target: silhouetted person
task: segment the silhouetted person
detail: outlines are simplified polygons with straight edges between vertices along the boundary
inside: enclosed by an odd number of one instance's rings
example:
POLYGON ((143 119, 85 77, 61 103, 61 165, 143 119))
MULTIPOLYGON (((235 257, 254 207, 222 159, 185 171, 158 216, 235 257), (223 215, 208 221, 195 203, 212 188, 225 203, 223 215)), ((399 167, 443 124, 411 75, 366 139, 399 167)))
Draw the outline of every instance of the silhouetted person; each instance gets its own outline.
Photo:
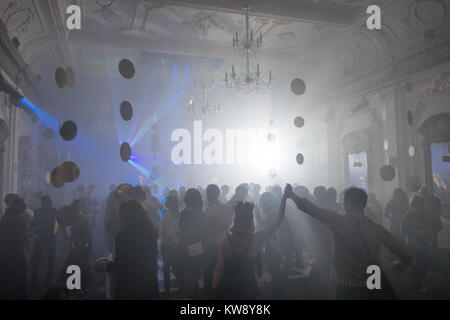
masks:
POLYGON ((414 196, 410 202, 410 208, 406 214, 403 221, 402 228, 403 233, 406 235, 407 247, 414 257, 415 259, 415 263, 411 277, 411 288, 417 290, 426 291, 423 282, 430 264, 430 243, 432 230, 430 224, 429 218, 425 210, 425 199, 419 196, 414 196))
POLYGON ((367 206, 371 211, 373 213, 374 219, 373 221, 378 224, 382 226, 383 226, 383 211, 382 207, 380 203, 376 198, 376 194, 374 193, 368 193, 368 199, 367 206))
POLYGON ((180 218, 179 201, 178 197, 170 194, 165 201, 165 205, 167 209, 164 213, 159 228, 159 233, 161 240, 161 253, 163 264, 164 285, 165 293, 170 295, 170 274, 171 268, 178 281, 180 281, 180 270, 179 259, 180 237, 179 222, 180 218))
POLYGON ((17 197, 6 211, 0 222, 0 298, 5 300, 14 299, 27 299, 26 287, 27 269, 25 254, 25 247, 28 235, 25 221, 23 219, 23 214, 26 208, 25 201, 21 198, 17 197))
POLYGON ((226 205, 219 201, 220 191, 219 186, 212 184, 207 186, 206 191, 208 206, 205 210, 205 238, 204 242, 205 246, 205 255, 204 280, 205 296, 210 297, 214 270, 216 264, 218 245, 229 229, 232 221, 233 211, 226 205))
POLYGON ((69 251, 67 259, 63 268, 60 274, 59 279, 65 282, 68 276, 66 272, 68 266, 73 265, 79 266, 81 273, 81 289, 84 290, 90 283, 92 279, 90 264, 90 256, 92 243, 91 238, 91 230, 89 222, 89 218, 80 211, 79 201, 75 201, 71 204, 60 208, 57 218, 58 224, 64 228, 67 227, 71 227, 71 230, 69 242, 69 251))
POLYGON ((250 196, 254 204, 259 204, 260 200, 260 196, 261 186, 258 184, 254 184, 252 190, 252 191, 250 196))
MULTIPOLYGON (((263 258, 264 265, 271 276, 271 299, 282 299, 284 291, 284 286, 286 282, 287 270, 284 269, 289 267, 292 260, 292 252, 296 250, 292 246, 292 241, 288 227, 284 222, 280 227, 278 231, 274 232, 267 240, 264 245, 263 258), (285 264, 286 262, 290 264, 287 267, 285 264)), ((264 192, 260 198, 260 204, 261 216, 263 223, 263 228, 267 228, 276 219, 278 203, 281 201, 273 192, 274 188, 272 188, 272 192, 264 192)))
MULTIPOLYGON (((329 278, 333 252, 332 239, 332 235, 330 231, 322 222, 307 216, 307 220, 316 241, 314 244, 316 259, 312 272, 313 286, 316 298, 321 299, 332 299, 331 290, 329 278)), ((321 208, 327 208, 327 194, 325 186, 318 186, 314 188, 313 193, 315 199, 314 204, 321 208)))
MULTIPOLYGON (((300 198, 292 192, 292 187, 287 185, 285 191, 288 197, 292 199, 299 209, 320 221, 332 231, 333 236, 334 252, 332 268, 332 274, 336 282, 336 299, 395 299, 395 294, 387 278, 381 274, 381 289, 371 290, 367 288, 367 267, 371 265, 380 266, 379 259, 380 246, 384 246, 399 257, 404 265, 412 264, 412 257, 403 245, 381 226, 376 224, 364 216, 364 209, 367 203, 367 195, 364 190, 353 187, 345 190, 344 201, 345 216, 330 210, 320 208, 304 198, 300 198)), ((400 262, 396 261, 393 266, 398 269, 403 266, 400 262)))
POLYGON ((264 241, 271 237, 280 225, 283 219, 286 201, 286 197, 283 196, 280 206, 278 214, 273 222, 266 228, 260 231, 255 232, 253 212, 254 204, 240 202, 234 207, 235 212, 232 226, 229 233, 222 239, 219 247, 217 263, 215 268, 213 284, 213 288, 215 292, 214 297, 217 299, 258 299, 259 293, 255 273, 255 269, 260 249, 264 241))
POLYGON ((38 278, 41 254, 43 249, 45 248, 47 253, 46 284, 47 286, 52 281, 55 255, 56 251, 55 242, 55 226, 57 211, 57 209, 53 207, 51 198, 47 195, 46 195, 41 198, 41 206, 34 214, 34 219, 31 225, 31 229, 35 232, 32 256, 32 287, 35 288, 37 283, 38 278))
POLYGON ((337 192, 335 188, 334 188, 331 187, 326 190, 325 198, 326 196, 326 207, 329 209, 339 213, 343 213, 343 208, 337 201, 337 192))
POLYGON ((231 208, 233 208, 238 202, 242 202, 246 200, 248 196, 248 188, 244 187, 246 186, 242 184, 235 189, 235 193, 230 200, 227 205, 231 208))
POLYGON ((203 201, 200 193, 197 189, 189 188, 186 193, 184 200, 186 208, 181 212, 179 228, 180 228, 181 257, 182 273, 182 286, 188 298, 198 298, 198 282, 201 276, 201 270, 203 266, 204 252, 204 248, 205 216, 203 210, 203 201))
POLYGON ((152 223, 157 227, 159 226, 160 220, 160 213, 164 208, 163 206, 157 197, 153 195, 152 189, 148 188, 147 191, 145 202, 147 206, 151 219, 152 223))
POLYGON ((117 234, 115 241, 115 248, 116 248, 114 261, 106 265, 106 272, 116 272, 116 282, 113 299, 154 299, 158 297, 157 262, 157 241, 158 233, 156 228, 149 219, 146 211, 141 202, 134 200, 130 200, 120 205, 119 211, 121 222, 121 229, 117 234))
POLYGON ((230 192, 230 187, 227 185, 222 185, 221 188, 221 192, 220 197, 219 199, 221 203, 227 204, 229 200, 228 198, 229 190, 230 192))
POLYGON ((425 211, 428 217, 431 229, 430 238, 431 260, 431 267, 436 270, 438 268, 439 256, 438 236, 439 232, 443 229, 441 218, 441 203, 440 199, 433 195, 428 189, 423 187, 419 190, 419 194, 424 197, 425 201, 425 211))
POLYGON ((404 236, 401 231, 401 226, 403 218, 409 208, 409 205, 407 196, 403 189, 397 187, 393 192, 391 199, 388 202, 385 208, 384 216, 390 220, 390 232, 400 241, 404 242, 404 236))

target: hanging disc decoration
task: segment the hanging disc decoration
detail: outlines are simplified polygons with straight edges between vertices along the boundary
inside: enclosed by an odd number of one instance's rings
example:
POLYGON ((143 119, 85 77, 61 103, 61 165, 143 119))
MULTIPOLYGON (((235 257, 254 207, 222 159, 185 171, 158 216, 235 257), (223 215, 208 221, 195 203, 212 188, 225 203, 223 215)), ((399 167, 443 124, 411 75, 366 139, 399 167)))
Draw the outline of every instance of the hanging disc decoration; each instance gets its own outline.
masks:
POLYGON ((131 79, 134 75, 135 73, 135 69, 134 65, 131 61, 127 59, 124 59, 119 62, 119 71, 122 76, 127 79, 131 79))
POLYGON ((123 120, 128 121, 132 119, 133 113, 133 109, 131 104, 127 101, 123 101, 120 106, 120 113, 123 120))
POLYGON ((55 79, 56 83, 59 88, 63 88, 67 85, 66 78, 66 73, 64 69, 59 67, 59 68, 56 69, 55 74, 55 79))
POLYGON ((80 170, 77 164, 73 162, 69 161, 62 163, 58 168, 58 172, 61 176, 64 182, 72 182, 78 179, 78 178, 80 174, 80 170))
POLYGON ((43 137, 49 140, 53 138, 55 134, 53 130, 50 128, 46 128, 42 133, 43 137))
POLYGON ((69 121, 64 122, 60 129, 60 134, 62 138, 66 141, 70 141, 74 139, 76 137, 77 133, 77 126, 74 121, 69 120, 69 121))
POLYGON ((295 78, 291 83, 291 91, 296 95, 303 95, 306 90, 306 86, 304 81, 303 80, 299 78, 295 78))
POLYGON ((303 118, 299 116, 297 116, 294 120, 294 125, 298 128, 302 128, 304 126, 305 122, 303 118))
POLYGON ((298 153, 296 157, 296 162, 300 165, 302 165, 304 161, 304 157, 302 153, 298 153))
POLYGON ((50 177, 50 183, 51 183, 53 187, 58 188, 62 188, 64 185, 64 181, 58 173, 59 173, 58 167, 52 170, 50 177))
POLYGON ((387 181, 388 182, 393 180, 395 176, 395 169, 390 165, 385 165, 381 167, 380 172, 380 176, 383 181, 387 181))
POLYGON ((75 73, 72 67, 67 67, 65 71, 65 79, 67 86, 72 87, 75 85, 75 73))
POLYGON ((120 156, 122 160, 122 161, 126 162, 128 161, 130 157, 132 152, 131 150, 131 146, 126 142, 125 142, 121 144, 120 151, 120 156))
POLYGON ((414 116, 413 118, 413 113, 410 109, 407 113, 407 121, 409 126, 412 126, 413 124, 414 118, 413 120, 414 116))

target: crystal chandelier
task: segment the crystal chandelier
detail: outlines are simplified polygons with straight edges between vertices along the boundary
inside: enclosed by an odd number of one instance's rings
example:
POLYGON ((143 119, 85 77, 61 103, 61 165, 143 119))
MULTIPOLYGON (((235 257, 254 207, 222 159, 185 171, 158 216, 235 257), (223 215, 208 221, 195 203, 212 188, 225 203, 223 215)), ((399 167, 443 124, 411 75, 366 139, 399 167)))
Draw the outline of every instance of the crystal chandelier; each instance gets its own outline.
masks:
POLYGON ((271 71, 269 70, 268 77, 263 77, 259 64, 256 65, 256 70, 252 69, 252 64, 250 60, 250 55, 256 55, 257 51, 262 47, 263 41, 262 35, 260 32, 259 36, 254 37, 253 29, 251 29, 249 18, 249 9, 248 5, 243 8, 243 32, 240 37, 238 31, 233 38, 233 48, 242 54, 244 62, 243 64, 245 69, 241 72, 240 70, 237 73, 233 64, 231 74, 225 73, 225 86, 233 93, 242 93, 246 94, 255 93, 265 93, 273 80, 271 71))
MULTIPOLYGON (((208 76, 207 71, 207 60, 205 56, 205 50, 203 50, 202 64, 201 71, 201 75, 199 79, 194 79, 194 88, 201 90, 201 103, 197 104, 193 96, 191 96, 187 106, 188 110, 192 115, 197 116, 209 116, 218 113, 222 111, 220 105, 210 105, 208 99, 208 92, 212 91, 215 87, 215 83, 213 78, 208 76)), ((200 22, 203 32, 203 36, 205 37, 207 33, 208 25, 205 19, 200 22)))

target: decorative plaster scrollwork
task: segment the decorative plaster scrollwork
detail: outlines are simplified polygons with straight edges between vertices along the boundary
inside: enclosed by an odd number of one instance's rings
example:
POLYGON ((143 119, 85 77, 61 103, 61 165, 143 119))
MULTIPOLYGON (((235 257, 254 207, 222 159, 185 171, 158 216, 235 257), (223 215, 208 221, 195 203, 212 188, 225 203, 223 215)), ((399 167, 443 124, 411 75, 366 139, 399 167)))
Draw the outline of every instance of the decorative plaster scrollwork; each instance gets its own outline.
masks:
POLYGON ((439 77, 439 78, 434 81, 434 87, 429 89, 425 91, 425 96, 431 96, 439 94, 446 94, 450 93, 450 71, 448 72, 442 73, 439 77))
POLYGON ((432 0, 413 0, 408 7, 407 14, 402 20, 405 25, 410 28, 415 25, 420 24, 431 27, 435 26, 439 24, 445 19, 447 15, 447 11, 444 5, 440 1, 432 0))
POLYGON ((360 153, 364 151, 369 151, 370 147, 370 141, 367 135, 359 131, 353 131, 344 136, 341 143, 343 148, 344 152, 350 154, 355 154, 360 153))
POLYGON ((429 143, 439 142, 450 141, 450 112, 446 113, 437 114, 431 117, 424 122, 419 129, 419 132, 424 136, 425 140, 429 143))
POLYGON ((225 29, 224 25, 220 24, 212 15, 208 15, 197 19, 184 21, 182 24, 187 26, 194 31, 194 33, 200 36, 202 36, 204 32, 207 32, 210 28, 214 28, 219 30, 223 30, 225 29))

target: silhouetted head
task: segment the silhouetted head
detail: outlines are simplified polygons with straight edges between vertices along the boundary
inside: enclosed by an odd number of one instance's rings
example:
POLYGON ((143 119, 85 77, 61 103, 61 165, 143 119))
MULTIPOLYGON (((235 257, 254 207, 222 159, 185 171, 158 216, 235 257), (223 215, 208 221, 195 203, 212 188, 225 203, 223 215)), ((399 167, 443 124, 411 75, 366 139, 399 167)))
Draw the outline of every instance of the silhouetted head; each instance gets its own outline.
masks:
POLYGON ((141 202, 137 200, 130 200, 121 204, 119 208, 119 213, 121 221, 121 224, 124 229, 131 229, 138 228, 142 226, 147 226, 152 224, 149 219, 146 211, 143 206, 141 202))
POLYGON ((279 199, 281 199, 283 194, 283 191, 281 187, 279 186, 274 186, 272 189, 272 193, 279 199))
POLYGON ((23 214, 26 209, 26 204, 24 199, 20 197, 17 197, 11 204, 10 209, 10 213, 19 215, 23 214))
POLYGON ((421 195, 421 196, 426 198, 430 196, 431 194, 428 188, 424 187, 421 187, 419 190, 418 194, 421 195))
POLYGON ((52 201, 49 195, 45 195, 41 197, 41 201, 42 207, 47 208, 51 207, 52 205, 52 201))
POLYGON ((15 200, 20 197, 16 194, 12 193, 8 194, 7 194, 4 199, 5 204, 9 207, 10 206, 11 206, 14 201, 15 200))
POLYGON ((406 203, 408 202, 408 198, 404 190, 400 188, 395 188, 393 192, 392 197, 391 199, 397 201, 406 203))
POLYGON ((240 201, 244 201, 247 198, 248 194, 248 190, 245 186, 241 184, 236 188, 235 193, 236 200, 240 201))
POLYGON ((172 212, 178 212, 179 210, 179 200, 177 196, 170 195, 166 198, 165 203, 165 205, 168 210, 172 212))
POLYGON ((177 190, 172 189, 172 190, 169 191, 168 196, 174 196, 178 198, 178 194, 177 190))
POLYGON ((228 195, 230 188, 228 185, 222 185, 221 190, 222 195, 224 195, 224 196, 228 195))
POLYGON ((245 187, 243 188, 247 189, 248 192, 250 188, 249 189, 249 184, 247 183, 243 183, 239 186, 245 187))
POLYGON ((326 196, 328 201, 332 203, 336 203, 337 201, 337 192, 335 188, 334 188, 331 187, 326 190, 326 196))
POLYGON ((136 187, 132 187, 129 191, 129 195, 131 198, 131 199, 140 201, 145 202, 146 198, 146 194, 144 189, 143 188, 139 186, 134 186, 136 187))
POLYGON ((206 193, 208 202, 214 202, 219 200, 220 192, 220 190, 218 186, 214 184, 211 184, 207 186, 206 193))
POLYGON ((234 211, 233 222, 230 230, 233 235, 241 236, 245 236, 254 232, 255 228, 253 212, 254 206, 251 202, 238 202, 234 207, 234 211))
POLYGON ((260 200, 260 207, 262 212, 267 214, 272 215, 277 211, 277 200, 276 196, 273 193, 269 192, 265 192, 261 195, 260 200))
POLYGON ((355 187, 350 187, 345 191, 344 196, 344 206, 346 213, 363 213, 364 209, 366 206, 368 197, 366 191, 362 189, 355 187))
POLYGON ((317 201, 322 202, 326 201, 326 188, 323 186, 319 186, 315 187, 313 192, 314 196, 315 197, 317 201))
POLYGON ((293 192, 300 197, 305 197, 305 198, 309 196, 309 189, 307 187, 300 185, 295 187, 294 186, 293 192))
POLYGON ((186 192, 186 193, 184 197, 184 201, 187 209, 190 209, 194 211, 201 211, 203 208, 203 202, 201 194, 198 190, 193 188, 189 188, 186 192))

